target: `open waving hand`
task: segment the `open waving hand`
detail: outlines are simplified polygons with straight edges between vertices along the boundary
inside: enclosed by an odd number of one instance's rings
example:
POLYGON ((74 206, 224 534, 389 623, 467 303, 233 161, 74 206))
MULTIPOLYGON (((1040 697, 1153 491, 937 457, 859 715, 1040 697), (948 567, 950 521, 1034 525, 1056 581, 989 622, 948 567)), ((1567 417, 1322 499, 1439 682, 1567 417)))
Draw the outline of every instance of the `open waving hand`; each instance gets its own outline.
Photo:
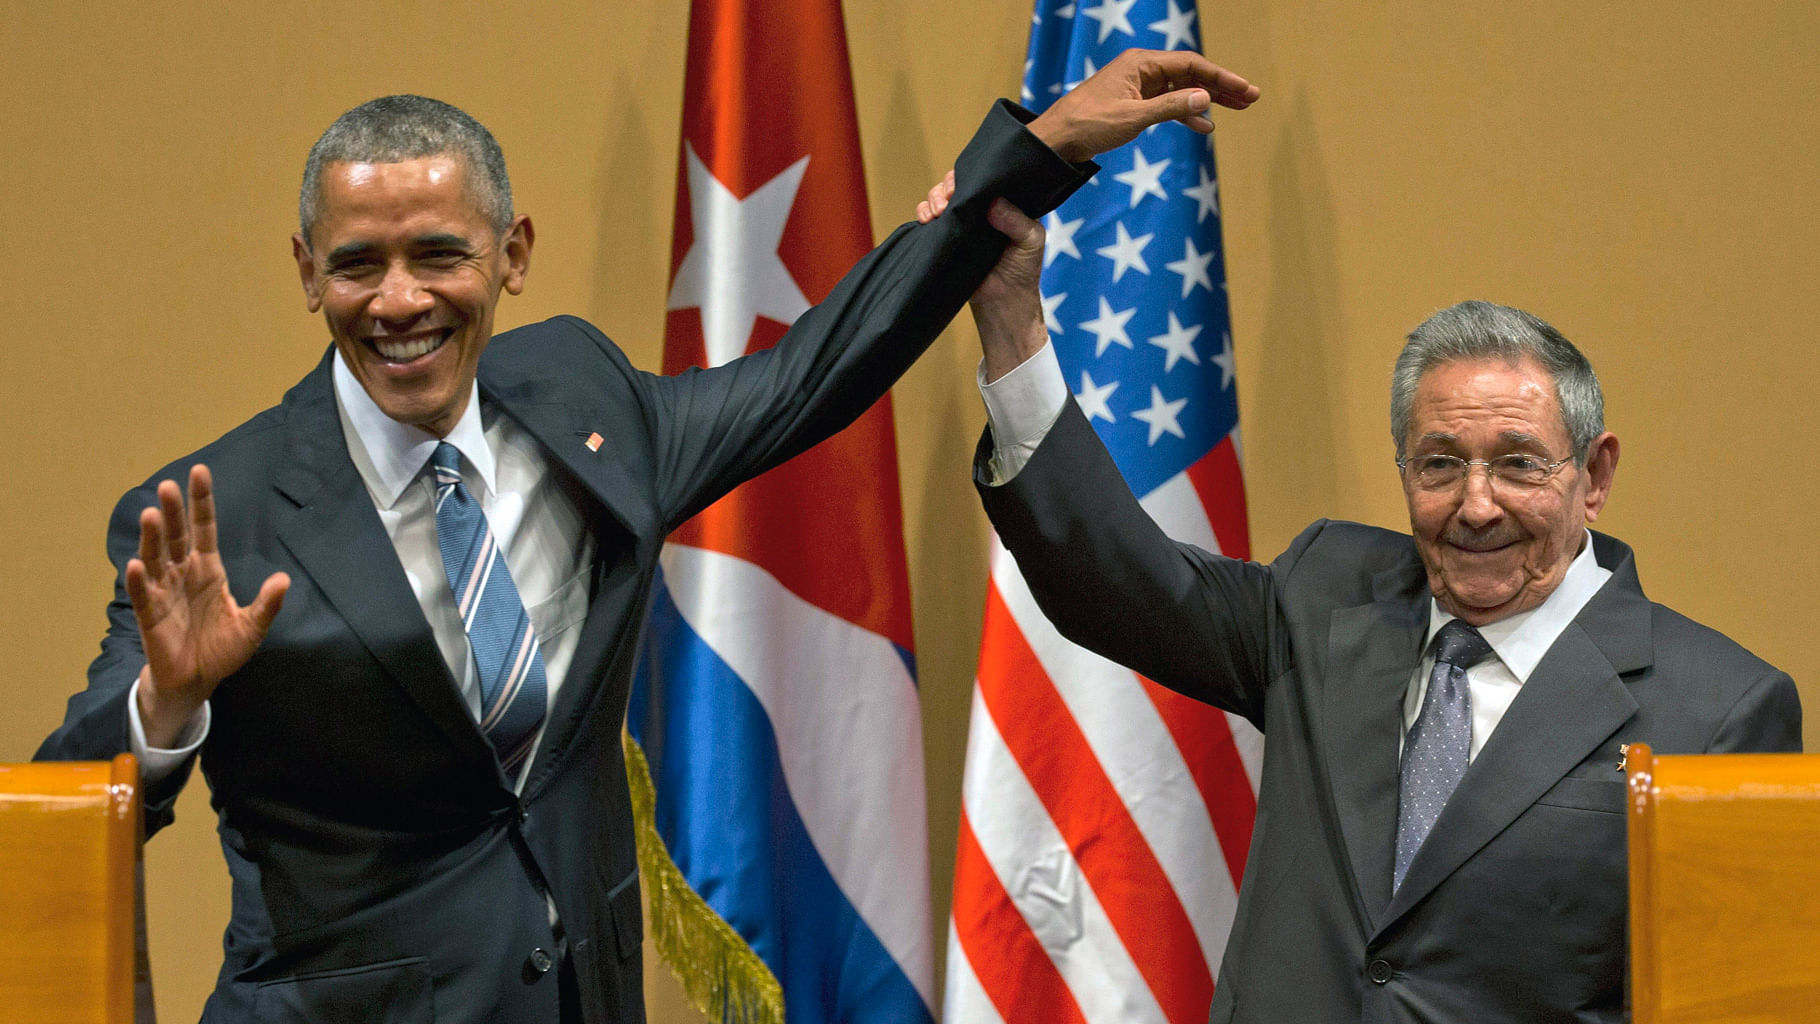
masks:
POLYGON ((266 579, 253 602, 243 607, 233 598, 218 550, 212 478, 205 465, 191 467, 187 510, 178 483, 169 479, 158 484, 158 506, 147 508, 141 515, 139 556, 126 563, 125 580, 148 662, 139 679, 139 709, 148 742, 155 747, 170 746, 220 682, 247 662, 264 638, 280 608, 291 579, 281 572, 266 579))

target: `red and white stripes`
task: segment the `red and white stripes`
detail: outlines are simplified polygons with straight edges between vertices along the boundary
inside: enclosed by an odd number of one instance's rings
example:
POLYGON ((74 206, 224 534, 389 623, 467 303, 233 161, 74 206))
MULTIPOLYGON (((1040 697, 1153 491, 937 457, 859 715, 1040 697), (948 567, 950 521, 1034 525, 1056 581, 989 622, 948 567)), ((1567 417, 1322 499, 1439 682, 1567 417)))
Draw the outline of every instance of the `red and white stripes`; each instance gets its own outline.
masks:
MULTIPOLYGON (((1261 738, 1246 722, 1171 692, 1062 638, 1036 606, 1011 556, 995 543, 969 740, 956 866, 945 1019, 954 1024, 999 1020, 1199 1024, 1206 1018, 1250 839, 1261 738)), ((1244 556, 1242 503, 1235 537, 1207 514, 1198 486, 1204 481, 1231 494, 1237 479, 1237 454, 1230 438, 1216 452, 1147 496, 1144 505, 1174 536, 1217 550, 1222 539, 1244 556)))

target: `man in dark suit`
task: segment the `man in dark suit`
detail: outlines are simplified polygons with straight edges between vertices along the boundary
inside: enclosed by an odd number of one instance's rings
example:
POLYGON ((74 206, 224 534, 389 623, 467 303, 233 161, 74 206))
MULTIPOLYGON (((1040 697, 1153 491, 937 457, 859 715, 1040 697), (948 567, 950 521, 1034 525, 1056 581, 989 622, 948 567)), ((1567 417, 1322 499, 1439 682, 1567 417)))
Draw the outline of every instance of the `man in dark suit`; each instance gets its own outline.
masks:
MULTIPOLYGON (((975 297, 991 423, 980 446, 975 475, 988 513, 1044 611, 1066 637, 1182 693, 1243 715, 1267 735, 1255 832, 1210 1019, 1215 1022, 1483 1022, 1618 1021, 1626 1018, 1625 743, 1673 753, 1800 750, 1800 707, 1792 680, 1721 635, 1645 598, 1630 548, 1587 528, 1606 504, 1618 459, 1618 440, 1604 428, 1599 385, 1584 357, 1552 327, 1521 311, 1474 301, 1440 312, 1415 330, 1396 363, 1391 424, 1413 536, 1351 523, 1318 521, 1268 566, 1222 558, 1165 537, 1134 499, 1066 388, 1047 340, 1040 302, 1041 228, 1021 220, 1001 265, 975 297)), ((920 214, 939 211, 947 191, 939 185, 920 214)))
POLYGON ((309 309, 323 313, 335 345, 279 405, 156 474, 117 505, 108 541, 120 574, 103 651, 40 758, 102 758, 132 748, 146 761, 149 826, 161 828, 199 750, 234 885, 223 967, 204 1018, 222 1021, 642 1021, 638 887, 620 730, 657 556, 666 533, 733 486, 830 435, 874 401, 943 328, 1005 244, 988 220, 1049 210, 1085 178, 1080 162, 1164 119, 1209 130, 1209 101, 1242 109, 1257 90, 1195 55, 1132 53, 1037 119, 997 106, 956 165, 962 193, 955 216, 894 232, 772 349, 715 369, 662 378, 636 371, 610 341, 583 321, 563 317, 492 338, 498 295, 523 288, 534 237, 529 219, 513 211, 503 160, 489 132, 459 110, 421 97, 388 97, 349 111, 317 143, 307 164, 294 252, 309 309), (172 477, 188 472, 188 502, 172 477))

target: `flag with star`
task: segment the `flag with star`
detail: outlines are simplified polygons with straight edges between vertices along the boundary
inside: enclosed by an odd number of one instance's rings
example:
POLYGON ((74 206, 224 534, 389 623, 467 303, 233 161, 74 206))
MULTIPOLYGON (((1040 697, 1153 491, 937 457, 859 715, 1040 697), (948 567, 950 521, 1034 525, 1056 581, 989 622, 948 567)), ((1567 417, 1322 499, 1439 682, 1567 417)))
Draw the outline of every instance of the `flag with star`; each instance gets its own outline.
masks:
MULTIPOLYGON (((1207 1017, 1250 839, 1263 737, 1242 720, 1185 698, 1065 641, 1041 614, 1010 556, 995 542, 970 727, 956 862, 944 1018, 952 1024, 1032 1021, 1202 1024, 1207 1017)), ((1237 408, 1212 140, 1171 122, 1100 158, 1103 171, 1048 218, 1041 296, 1045 319, 1069 388, 1145 507, 1171 536, 1238 559, 1250 554, 1238 446, 1237 408)), ((1200 49, 1194 0, 1037 0, 1021 100, 1039 111, 1128 47, 1200 49)))
MULTIPOLYGON (((839 435, 741 487, 677 530, 668 540, 629 710, 627 750, 652 938, 698 1007, 716 1020, 772 1023, 932 1021, 933 991, 921 737, 892 415, 888 396, 839 435)), ((872 246, 840 0, 692 0, 664 359, 665 373, 716 366, 771 345, 872 246)))

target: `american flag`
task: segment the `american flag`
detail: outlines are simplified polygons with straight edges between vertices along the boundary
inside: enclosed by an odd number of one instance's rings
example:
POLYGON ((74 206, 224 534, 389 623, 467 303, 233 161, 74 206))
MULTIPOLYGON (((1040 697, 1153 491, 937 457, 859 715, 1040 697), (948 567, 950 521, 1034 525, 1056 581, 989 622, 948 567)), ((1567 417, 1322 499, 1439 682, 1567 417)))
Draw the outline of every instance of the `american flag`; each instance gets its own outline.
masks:
MULTIPOLYGON (((743 486, 681 527, 668 541, 628 720, 634 799, 653 939, 697 1003, 716 1020, 779 1023, 931 1021, 934 998, 920 726, 892 415, 888 396, 839 435, 743 486)), ((717 365, 769 346, 873 246, 839 0, 694 0, 691 15, 664 370, 717 365)))
MULTIPOLYGON (((1201 1024, 1207 1016, 1250 839, 1263 737, 1240 719, 1175 694, 1063 640, 1039 612, 1013 561, 995 541, 966 762, 949 947, 945 1018, 951 1024, 1036 1021, 1201 1024)), ((1067 383, 1145 508, 1171 536, 1235 558, 1250 556, 1238 449, 1237 408, 1212 140, 1167 123, 1102 158, 1102 173, 1048 218, 1042 290, 1045 319, 1067 383)), ((1039 111, 1127 47, 1199 49, 1195 6, 1170 0, 1037 1, 1022 94, 1023 104, 1039 111)))

